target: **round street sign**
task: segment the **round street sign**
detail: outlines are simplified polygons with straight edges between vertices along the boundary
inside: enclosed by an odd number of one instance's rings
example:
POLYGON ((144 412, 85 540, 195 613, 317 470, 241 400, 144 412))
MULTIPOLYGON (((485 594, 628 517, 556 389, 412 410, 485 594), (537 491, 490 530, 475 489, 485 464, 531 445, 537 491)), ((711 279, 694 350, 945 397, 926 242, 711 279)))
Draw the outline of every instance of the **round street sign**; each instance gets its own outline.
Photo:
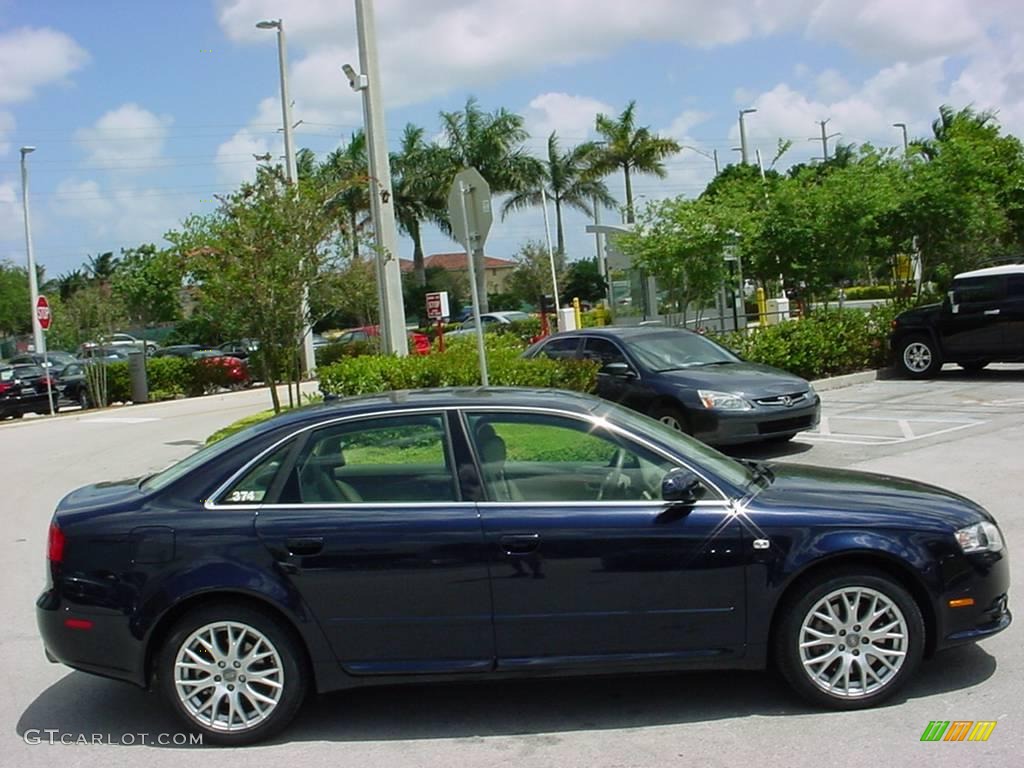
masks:
POLYGON ((36 315, 40 328, 45 331, 50 327, 51 319, 50 307, 47 298, 41 294, 37 299, 35 309, 36 315))

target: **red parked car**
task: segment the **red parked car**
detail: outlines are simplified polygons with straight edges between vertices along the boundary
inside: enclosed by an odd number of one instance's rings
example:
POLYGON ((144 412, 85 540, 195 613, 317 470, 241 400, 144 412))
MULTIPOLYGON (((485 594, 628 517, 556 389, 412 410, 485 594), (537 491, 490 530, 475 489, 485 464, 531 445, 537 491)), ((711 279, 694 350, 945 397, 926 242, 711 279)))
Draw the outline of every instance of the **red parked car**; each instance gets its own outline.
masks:
POLYGON ((250 385, 252 381, 246 361, 232 356, 225 355, 218 350, 200 350, 192 354, 193 359, 198 359, 205 365, 220 368, 225 378, 225 384, 232 389, 239 389, 250 385))
MULTIPOLYGON (((374 325, 355 328, 347 330, 334 343, 344 344, 375 341, 379 340, 379 326, 374 325)), ((421 355, 428 355, 431 350, 431 342, 428 336, 418 331, 409 331, 408 336, 410 353, 421 355)))

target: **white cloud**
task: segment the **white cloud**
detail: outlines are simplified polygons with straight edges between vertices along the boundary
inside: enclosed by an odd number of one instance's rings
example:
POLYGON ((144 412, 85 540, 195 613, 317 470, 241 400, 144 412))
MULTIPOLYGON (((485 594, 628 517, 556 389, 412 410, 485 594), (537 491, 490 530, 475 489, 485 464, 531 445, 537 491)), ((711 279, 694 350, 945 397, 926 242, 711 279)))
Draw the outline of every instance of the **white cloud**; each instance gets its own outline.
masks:
POLYGON ((76 142, 88 152, 87 164, 99 167, 142 171, 152 167, 161 157, 169 126, 174 121, 168 116, 158 116, 133 103, 128 103, 104 114, 92 127, 79 129, 75 134, 76 142))
POLYGON ((50 201, 50 213, 61 220, 80 222, 80 241, 102 243, 106 247, 130 246, 143 242, 160 242, 167 231, 177 225, 199 203, 195 196, 184 193, 168 193, 156 188, 139 188, 121 187, 106 189, 98 181, 71 178, 60 181, 50 201))
POLYGON ((4 111, 0 111, 0 155, 6 154, 10 149, 10 142, 7 140, 9 135, 13 133, 15 126, 15 120, 12 113, 4 111))
POLYGON ((564 93, 550 92, 541 94, 530 101, 528 108, 520 112, 524 117, 526 128, 532 136, 545 140, 552 131, 557 131, 564 145, 577 144, 593 135, 596 115, 600 113, 613 114, 616 110, 611 106, 595 98, 564 93))
POLYGON ((244 128, 219 146, 216 155, 218 181, 233 187, 247 181, 254 181, 258 161, 251 155, 263 155, 269 152, 268 142, 262 137, 254 135, 249 128, 244 128))
POLYGON ((35 28, 23 27, 0 34, 0 72, 4 73, 0 79, 0 103, 13 103, 31 99, 36 89, 55 82, 64 82, 71 73, 85 65, 89 59, 88 53, 66 34, 47 28, 35 28))
POLYGON ((20 193, 13 180, 0 181, 0 241, 13 241, 23 236, 23 215, 20 198, 20 193))

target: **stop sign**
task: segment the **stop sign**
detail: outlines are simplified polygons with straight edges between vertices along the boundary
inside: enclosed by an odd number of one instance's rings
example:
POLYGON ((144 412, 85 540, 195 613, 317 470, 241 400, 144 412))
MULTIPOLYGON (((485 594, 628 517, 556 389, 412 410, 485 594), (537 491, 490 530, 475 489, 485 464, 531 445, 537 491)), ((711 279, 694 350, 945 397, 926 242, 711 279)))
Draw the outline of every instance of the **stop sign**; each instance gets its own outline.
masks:
POLYGON ((37 298, 35 310, 37 320, 41 329, 46 330, 50 327, 51 321, 51 315, 49 303, 45 296, 41 295, 37 298))

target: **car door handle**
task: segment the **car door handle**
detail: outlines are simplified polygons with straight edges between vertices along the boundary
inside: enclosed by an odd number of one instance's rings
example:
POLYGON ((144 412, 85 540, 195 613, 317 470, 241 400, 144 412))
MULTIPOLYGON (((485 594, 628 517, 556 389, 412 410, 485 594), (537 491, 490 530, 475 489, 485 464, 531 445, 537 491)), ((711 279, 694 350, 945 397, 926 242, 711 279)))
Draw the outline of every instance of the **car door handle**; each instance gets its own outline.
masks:
POLYGON ((539 534, 533 533, 529 534, 516 534, 504 535, 500 537, 499 542, 501 548, 505 555, 512 556, 521 556, 530 554, 536 551, 539 546, 540 540, 539 534))
POLYGON ((323 538, 319 537, 306 537, 302 538, 290 538, 285 541, 285 546, 290 556, 305 556, 316 555, 322 551, 324 544, 323 538))
POLYGON ((995 309, 985 310, 983 314, 987 316, 992 316, 1001 314, 1000 313, 1000 309, 996 308, 998 309, 995 309))

